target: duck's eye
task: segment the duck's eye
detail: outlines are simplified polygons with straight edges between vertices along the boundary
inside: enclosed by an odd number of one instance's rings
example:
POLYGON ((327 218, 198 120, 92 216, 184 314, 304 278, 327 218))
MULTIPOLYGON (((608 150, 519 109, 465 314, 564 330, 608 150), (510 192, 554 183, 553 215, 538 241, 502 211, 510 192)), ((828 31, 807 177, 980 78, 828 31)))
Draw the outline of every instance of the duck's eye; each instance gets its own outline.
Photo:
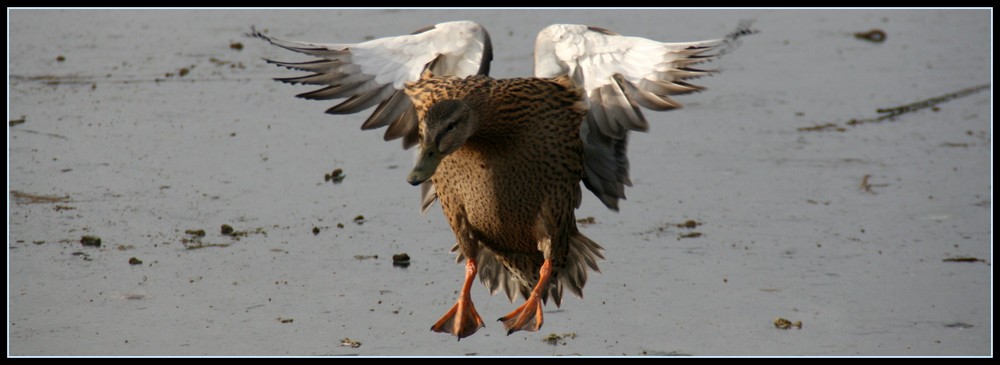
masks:
POLYGON ((447 126, 446 131, 449 132, 454 131, 457 127, 457 123, 454 123, 447 126))

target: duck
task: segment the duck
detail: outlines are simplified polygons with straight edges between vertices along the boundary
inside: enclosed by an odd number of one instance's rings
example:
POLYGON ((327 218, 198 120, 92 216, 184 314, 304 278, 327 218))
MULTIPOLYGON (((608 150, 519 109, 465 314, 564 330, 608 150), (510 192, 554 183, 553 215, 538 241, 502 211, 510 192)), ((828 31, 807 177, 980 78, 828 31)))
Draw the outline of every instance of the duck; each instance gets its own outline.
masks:
POLYGON ((534 76, 498 79, 488 76, 493 52, 487 29, 470 20, 439 23, 407 35, 379 38, 360 43, 319 43, 282 40, 252 29, 250 35, 278 47, 316 57, 304 62, 265 61, 278 66, 311 74, 276 79, 284 83, 322 86, 296 96, 314 100, 345 99, 327 110, 328 114, 351 114, 375 107, 361 129, 386 128, 384 140, 402 139, 404 149, 416 146, 416 160, 405 181, 421 188, 420 210, 423 214, 437 200, 455 236, 456 261, 465 263, 464 281, 455 303, 430 329, 463 339, 486 327, 472 300, 471 289, 477 276, 493 295, 503 289, 511 302, 523 297, 525 302, 499 319, 508 335, 518 331, 538 332, 544 323, 543 308, 550 299, 560 307, 564 289, 580 297, 590 272, 600 272, 598 261, 604 259, 604 248, 580 232, 574 213, 583 199, 581 183, 611 210, 618 211, 626 186, 631 186, 627 148, 629 132, 649 130, 641 109, 664 111, 682 107, 670 97, 704 90, 685 81, 717 72, 690 66, 716 59, 736 48, 741 37, 755 32, 745 22, 724 37, 703 41, 666 43, 639 37, 624 36, 600 27, 572 24, 551 24, 536 35, 534 76))

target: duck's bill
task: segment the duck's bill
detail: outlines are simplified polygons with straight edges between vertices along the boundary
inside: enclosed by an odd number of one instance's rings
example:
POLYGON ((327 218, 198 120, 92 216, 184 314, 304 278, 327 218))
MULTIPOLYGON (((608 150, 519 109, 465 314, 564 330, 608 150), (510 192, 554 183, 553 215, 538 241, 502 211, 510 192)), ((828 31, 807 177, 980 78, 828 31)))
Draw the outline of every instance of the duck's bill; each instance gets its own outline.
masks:
POLYGON ((426 149, 420 153, 413 169, 410 173, 407 178, 408 183, 415 186, 419 185, 432 177, 443 157, 441 153, 432 149, 426 149))

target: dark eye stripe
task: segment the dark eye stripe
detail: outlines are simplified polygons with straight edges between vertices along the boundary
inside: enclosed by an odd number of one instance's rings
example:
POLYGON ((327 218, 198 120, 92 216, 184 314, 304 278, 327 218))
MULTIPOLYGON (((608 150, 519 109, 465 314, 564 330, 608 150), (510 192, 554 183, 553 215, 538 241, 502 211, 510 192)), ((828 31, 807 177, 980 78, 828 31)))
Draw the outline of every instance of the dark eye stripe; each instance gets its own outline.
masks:
POLYGON ((453 130, 456 128, 459 121, 456 120, 448 124, 448 125, 445 129, 438 133, 435 137, 435 141, 439 144, 444 135, 453 130))

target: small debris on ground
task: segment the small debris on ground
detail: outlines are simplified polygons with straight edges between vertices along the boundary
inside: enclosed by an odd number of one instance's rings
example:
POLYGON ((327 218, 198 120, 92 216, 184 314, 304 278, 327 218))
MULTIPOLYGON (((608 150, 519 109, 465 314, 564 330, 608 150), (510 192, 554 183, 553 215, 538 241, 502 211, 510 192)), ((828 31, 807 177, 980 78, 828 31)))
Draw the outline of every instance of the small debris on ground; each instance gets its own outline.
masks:
POLYGON ((311 230, 314 235, 318 235, 320 232, 320 228, 315 226, 311 230))
POLYGON ((240 42, 231 42, 229 46, 230 49, 238 50, 238 51, 243 49, 244 45, 240 42))
POLYGON ((692 232, 688 233, 680 234, 678 237, 678 239, 690 238, 694 238, 701 237, 702 235, 702 233, 698 232, 692 232))
POLYGON ((231 233, 227 234, 230 237, 238 241, 239 241, 241 237, 245 237, 254 234, 258 234, 266 236, 267 234, 263 227, 259 227, 255 229, 247 231, 237 231, 234 229, 231 233))
POLYGON ((354 258, 358 260, 375 259, 379 258, 378 257, 378 255, 355 255, 354 258))
POLYGON ((286 318, 278 317, 277 320, 281 323, 293 323, 294 319, 290 318, 286 318))
MULTIPOLYGON (((857 119, 853 118, 844 123, 848 126, 853 127, 864 124, 881 122, 886 120, 895 121, 897 116, 927 108, 934 110, 938 104, 973 94, 991 87, 991 84, 981 84, 932 98, 923 100, 908 104, 894 107, 876 109, 876 113, 881 114, 876 117, 857 119)), ((798 131, 802 132, 832 130, 842 132, 847 129, 835 123, 827 123, 821 125, 797 128, 798 131)))
POLYGON ((863 191, 874 194, 874 193, 871 189, 872 186, 869 182, 871 175, 867 174, 863 176, 862 181, 860 185, 860 187, 863 191))
POLYGON ((99 237, 95 236, 88 235, 84 235, 83 237, 82 235, 80 242, 83 246, 100 247, 101 245, 101 240, 99 237))
MULTIPOLYGON (((654 234, 659 237, 668 234, 672 234, 676 231, 675 228, 684 229, 694 229, 706 223, 693 220, 687 220, 679 223, 666 222, 653 229, 640 233, 641 234, 654 234)), ((688 233, 678 233, 676 237, 678 240, 684 238, 694 238, 701 237, 703 234, 699 232, 690 232, 688 233)))
POLYGON ((232 244, 225 243, 227 244, 219 243, 204 243, 199 240, 186 240, 182 239, 182 243, 187 250, 192 250, 210 247, 227 247, 232 244))
POLYGON ((541 340, 553 346, 560 344, 566 346, 566 339, 574 339, 577 335, 574 333, 564 333, 561 335, 555 333, 551 333, 541 340))
POLYGON ((64 56, 60 55, 56 57, 56 61, 59 62, 63 62, 67 59, 64 56))
POLYGON ((826 131, 830 130, 840 132, 845 132, 846 128, 840 126, 834 123, 827 123, 823 124, 819 124, 814 126, 797 128, 797 131, 803 132, 822 131, 826 131))
POLYGON ((692 354, 684 353, 677 350, 670 351, 650 350, 643 350, 639 355, 646 356, 670 356, 674 357, 681 356, 693 356, 692 354))
POLYGON ((585 225, 589 225, 594 224, 596 223, 596 219, 591 216, 589 216, 585 218, 576 219, 577 223, 585 225))
POLYGON ((855 38, 869 41, 875 43, 884 43, 887 37, 886 34, 883 30, 879 29, 873 29, 866 32, 858 32, 854 33, 855 38))
POLYGON ((232 69, 245 69, 245 65, 241 62, 237 62, 227 61, 212 57, 208 61, 216 66, 223 66, 228 65, 232 69))
POLYGON ((132 265, 141 265, 143 262, 139 259, 135 257, 131 257, 128 261, 129 264, 132 265))
POLYGON ((365 223, 366 221, 364 216, 362 215, 357 215, 353 220, 356 224, 361 225, 365 223))
POLYGON ((944 327, 949 328, 956 328, 963 329, 972 328, 975 326, 974 325, 966 323, 960 322, 956 322, 952 323, 949 323, 944 325, 944 327))
POLYGON ((868 193, 873 194, 877 194, 871 189, 874 187, 885 187, 889 184, 871 184, 870 181, 871 175, 865 174, 860 185, 861 190, 868 193))
POLYGON ((819 201, 811 199, 807 199, 806 202, 813 205, 822 205, 826 206, 830 205, 831 202, 829 200, 825 201, 819 201))
POLYGON ((63 197, 55 196, 50 196, 20 192, 22 191, 11 190, 10 193, 13 197, 16 204, 35 204, 58 203, 64 203, 71 202, 69 195, 63 197))
POLYGON ((946 142, 941 144, 942 147, 957 147, 966 148, 970 146, 970 144, 968 143, 960 143, 946 142))
POLYGON ((336 184, 341 182, 344 180, 345 176, 342 169, 336 168, 330 173, 324 175, 324 181, 331 181, 336 184))
POLYGON ((392 256, 393 264, 394 267, 408 267, 410 264, 410 256, 406 253, 401 253, 392 256))
MULTIPOLYGON (((187 250, 192 250, 210 247, 228 247, 233 243, 206 243, 202 242, 202 239, 206 234, 205 230, 201 229, 190 229, 185 230, 185 234, 192 236, 190 237, 185 237, 181 238, 181 242, 187 250)), ((256 232, 236 231, 234 230, 228 234, 228 236, 238 241, 240 236, 245 236, 251 233, 263 233, 262 228, 258 228, 256 232)), ((228 231, 228 229, 222 228, 220 226, 220 231, 228 231)))
POLYGON ((341 340, 340 345, 341 346, 349 347, 354 348, 358 348, 363 344, 359 341, 350 339, 346 337, 341 340))
POLYGON ((9 120, 9 126, 13 126, 25 123, 27 117, 23 116, 19 119, 9 120))
POLYGON ((220 230, 221 234, 224 235, 232 235, 234 231, 233 227, 227 224, 222 224, 220 230))
POLYGON ((677 224, 677 227, 682 228, 693 229, 702 224, 696 221, 692 220, 688 220, 683 223, 677 224))
POLYGON ((963 256, 958 257, 946 258, 941 261, 946 262, 964 262, 968 263, 975 262, 984 262, 985 264, 985 260, 973 257, 963 256))
POLYGON ((781 317, 776 317, 773 322, 774 326, 779 329, 787 330, 793 327, 800 329, 802 328, 802 321, 795 321, 793 322, 781 317))

